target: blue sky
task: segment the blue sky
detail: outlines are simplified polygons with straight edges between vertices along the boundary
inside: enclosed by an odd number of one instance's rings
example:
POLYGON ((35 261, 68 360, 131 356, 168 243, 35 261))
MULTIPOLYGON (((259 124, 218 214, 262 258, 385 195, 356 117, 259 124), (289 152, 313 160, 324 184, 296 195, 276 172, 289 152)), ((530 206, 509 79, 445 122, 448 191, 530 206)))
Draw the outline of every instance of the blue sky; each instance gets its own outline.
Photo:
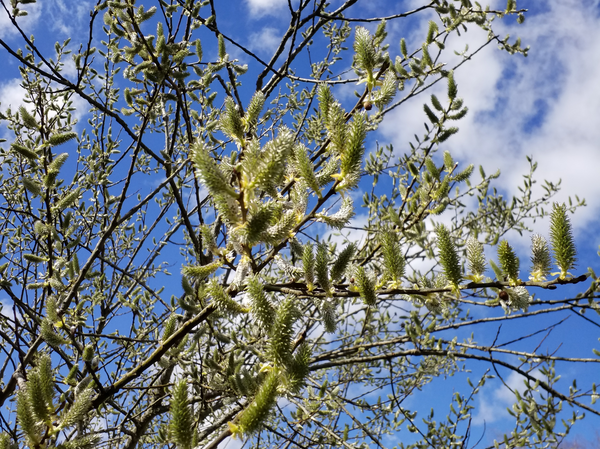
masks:
MULTIPOLYGON (((524 156, 531 155, 539 164, 536 180, 562 181, 562 190, 556 199, 565 202, 569 196, 578 195, 586 199, 587 206, 578 210, 573 219, 580 256, 578 275, 588 266, 599 266, 596 252, 600 243, 597 221, 600 214, 600 84, 600 33, 600 2, 596 0, 569 0, 559 1, 519 0, 518 7, 531 9, 525 24, 519 25, 512 19, 498 24, 499 33, 522 37, 523 44, 532 46, 528 57, 511 56, 490 46, 456 72, 460 96, 464 97, 470 113, 459 124, 460 132, 450 140, 447 147, 456 158, 467 163, 482 164, 489 174, 499 168, 503 172, 498 184, 508 196, 515 193, 529 167, 524 156)), ((222 26, 244 42, 261 57, 268 58, 279 41, 279 35, 287 26, 287 0, 241 0, 228 3, 219 19, 222 26)), ((55 40, 62 40, 71 35, 75 43, 85 36, 89 3, 57 0, 29 7, 30 15, 21 21, 28 33, 35 33, 40 41, 52 47, 55 40)), ((420 96, 390 113, 375 136, 381 144, 392 143, 400 153, 415 133, 421 134, 425 118, 421 108, 425 97, 420 96)), ((507 423, 507 415, 502 412, 510 403, 506 390, 497 383, 490 383, 484 390, 478 404, 480 408, 475 417, 476 424, 486 422, 488 435, 507 423)), ((17 68, 9 62, 0 69, 0 102, 2 108, 20 106, 22 97, 17 68)), ((422 16, 420 22, 412 22, 409 27, 389 26, 389 41, 395 54, 398 40, 404 36, 409 43, 423 41, 429 16, 422 16)), ((548 345, 556 344, 564 337, 566 347, 577 336, 578 341, 573 351, 581 348, 579 338, 589 342, 588 349, 597 339, 591 332, 582 332, 574 318, 570 318, 548 345)), ((423 2, 410 0, 401 2, 389 1, 370 2, 360 13, 379 15, 401 3, 403 8, 418 7, 423 2)), ((450 42, 449 47, 460 51, 468 43, 473 49, 486 38, 481 31, 472 28, 463 37, 450 42)), ((0 16, 0 37, 14 43, 17 39, 1 11, 0 16)), ((524 254, 529 245, 529 236, 520 237, 517 233, 508 236, 511 243, 524 254)), ((577 428, 579 433, 594 435, 591 431, 598 423, 597 418, 591 417, 577 428)), ((547 236, 548 220, 542 220, 532 224, 534 230, 547 236)), ((593 374, 566 370, 565 378, 583 376, 590 380, 593 374)), ((245 54, 228 47, 231 56, 244 62, 245 54)), ((366 218, 359 213, 354 220, 355 225, 363 224, 366 218)), ((491 1, 492 7, 502 9, 506 3, 502 1, 491 1)), ((558 290, 554 295, 564 298, 570 294, 568 290, 558 290)), ((350 85, 340 96, 350 96, 353 89, 350 85)), ((507 382, 517 385, 521 380, 514 376, 507 382)), ((426 393, 435 398, 441 391, 433 390, 426 393)), ((205 44, 205 52, 215 51, 205 44)))

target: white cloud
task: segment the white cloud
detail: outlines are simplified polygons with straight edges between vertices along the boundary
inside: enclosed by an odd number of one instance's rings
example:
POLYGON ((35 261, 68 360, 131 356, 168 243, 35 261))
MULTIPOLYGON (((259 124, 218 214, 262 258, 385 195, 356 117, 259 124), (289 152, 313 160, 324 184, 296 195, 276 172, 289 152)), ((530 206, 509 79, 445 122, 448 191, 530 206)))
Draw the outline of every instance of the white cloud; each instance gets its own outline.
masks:
POLYGON ((10 107, 11 111, 16 111, 21 105, 26 106, 30 111, 31 107, 31 104, 24 104, 25 90, 21 86, 21 78, 15 78, 0 84, 0 105, 2 110, 6 110, 10 107))
POLYGON ((245 442, 244 440, 236 439, 232 437, 229 437, 224 440, 218 445, 218 449, 240 449, 244 446, 245 442))
POLYGON ((0 299, 0 314, 12 320, 18 321, 22 321, 22 317, 17 309, 13 309, 13 302, 9 299, 0 299))
MULTIPOLYGON (((32 4, 20 5, 20 9, 29 13, 25 16, 21 16, 17 18, 18 25, 22 28, 26 35, 30 35, 37 24, 41 14, 41 10, 42 6, 37 3, 32 4)), ((13 25, 9 17, 5 12, 4 8, 0 8, 0 38, 4 39, 18 34, 18 30, 13 25)))
POLYGON ((259 31, 251 34, 249 40, 250 44, 250 48, 254 50, 259 52, 270 53, 274 52, 277 47, 281 41, 281 34, 276 28, 270 27, 264 27, 259 31))
MULTIPOLYGON (((515 396, 514 392, 518 391, 521 395, 525 390, 524 377, 514 371, 504 380, 506 385, 502 384, 489 394, 485 389, 479 396, 479 404, 476 408, 478 413, 473 419, 473 424, 480 425, 484 423, 488 424, 511 417, 508 413, 506 409, 516 402, 515 396)), ((529 373, 532 376, 537 379, 542 379, 543 377, 537 368, 529 373)))
MULTIPOLYGON (((33 111, 33 103, 25 103, 24 99, 27 97, 26 92, 21 86, 22 79, 18 78, 14 78, 6 81, 0 84, 0 110, 5 111, 10 108, 13 113, 17 111, 20 106, 24 106, 29 112, 33 111)), ((89 109, 88 102, 75 94, 70 97, 71 105, 75 110, 71 112, 74 120, 78 122, 86 115, 89 109)), ((14 136, 8 134, 8 131, 3 125, 0 129, 0 137, 11 140, 14 136)))
POLYGON ((94 7, 93 3, 88 1, 80 1, 76 2, 61 0, 56 0, 48 4, 48 12, 52 19, 51 24, 53 29, 62 33, 64 36, 71 37, 81 32, 85 32, 89 19, 89 13, 94 7))
POLYGON ((284 9, 287 5, 287 0, 247 0, 247 3, 253 16, 278 15, 282 9, 284 9))
MULTIPOLYGON (((562 178, 562 192, 556 197, 560 202, 576 194, 586 198, 589 207, 580 210, 574 217, 574 227, 581 229, 595 221, 600 211, 600 183, 594 182, 600 162, 600 127, 596 125, 600 112, 600 88, 597 81, 600 76, 600 68, 594 56, 600 47, 600 37, 596 32, 600 23, 592 2, 564 1, 544 3, 543 11, 533 16, 520 26, 497 22, 499 35, 521 36, 524 44, 532 46, 528 58, 496 50, 493 45, 478 54, 456 72, 460 95, 469 109, 469 114, 457 124, 461 131, 443 146, 464 162, 483 165, 489 174, 500 168, 503 173, 497 184, 511 195, 516 195, 528 170, 526 155, 531 155, 539 164, 535 177, 538 181, 535 192, 540 195, 542 180, 557 181, 562 178)), ((380 129, 400 153, 408 151, 408 143, 413 134, 422 135, 426 118, 420 106, 430 96, 425 94, 400 107, 387 117, 380 129)), ((448 49, 462 49, 467 41, 472 49, 486 37, 473 27, 463 37, 448 41, 448 49)), ((547 234, 548 222, 544 220, 535 224, 535 229, 547 234)), ((411 36, 412 40, 423 40, 424 32, 422 26, 411 36)), ((440 83, 432 90, 445 99, 445 86, 440 83)))
MULTIPOLYGON (((362 230, 368 226, 368 214, 360 214, 353 217, 345 228, 341 230, 332 229, 330 228, 323 236, 324 241, 330 240, 333 243, 337 244, 338 249, 342 249, 344 246, 344 242, 348 241, 353 242, 359 247, 364 243, 364 239, 367 235, 366 231, 362 230)), ((355 212, 359 206, 355 201, 355 212)), ((337 211, 337 206, 333 208, 334 212, 337 211)))

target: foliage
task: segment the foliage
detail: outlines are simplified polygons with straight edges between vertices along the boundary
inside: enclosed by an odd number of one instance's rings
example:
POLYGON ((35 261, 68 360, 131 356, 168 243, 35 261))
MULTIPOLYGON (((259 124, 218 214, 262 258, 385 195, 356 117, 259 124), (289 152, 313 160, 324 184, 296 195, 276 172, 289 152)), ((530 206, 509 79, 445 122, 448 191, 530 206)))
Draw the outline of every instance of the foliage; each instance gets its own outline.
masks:
MULTIPOLYGON (((247 440, 252 447, 387 447, 462 447, 468 443, 477 395, 492 376, 488 373, 454 396, 444 419, 412 408, 404 401, 437 379, 469 371, 468 362, 479 361, 521 375, 526 387, 515 391, 515 427, 495 444, 504 447, 546 447, 559 442, 585 411, 600 414, 588 401, 597 397, 595 387, 562 391, 554 361, 595 362, 599 360, 549 354, 535 345, 527 351, 514 343, 535 335, 536 331, 487 344, 483 324, 470 310, 491 314, 489 321, 534 320, 534 315, 597 310, 597 278, 591 269, 592 285, 577 297, 559 303, 529 294, 531 289, 579 283, 588 275, 574 276, 576 253, 568 212, 579 206, 554 204, 551 214, 544 210, 559 187, 548 182, 541 197, 532 193, 534 162, 518 197, 507 200, 491 185, 500 173, 474 180, 472 164, 460 171, 445 143, 459 130, 455 125, 468 111, 459 95, 460 76, 453 71, 480 50, 466 51, 459 62, 445 50, 448 38, 476 26, 504 51, 526 54, 528 50, 495 34, 493 20, 525 13, 509 0, 506 10, 491 10, 469 0, 423 2, 422 8, 371 19, 347 20, 362 2, 290 1, 291 22, 271 60, 265 62, 220 26, 220 1, 99 1, 90 13, 89 40, 78 45, 58 42, 52 51, 22 31, 23 47, 0 39, 5 56, 20 64, 25 100, 18 109, 2 104, 0 124, 7 128, 11 140, 0 150, 3 166, 0 188, 0 288, 10 304, 0 315, 0 337, 3 341, 1 402, 17 419, 2 419, 0 445, 39 448, 144 447, 215 448, 229 436, 247 440), (432 94, 424 105, 425 129, 404 154, 389 147, 369 152, 370 138, 387 113, 439 82, 446 86, 446 99, 432 94), (519 278, 519 260, 506 233, 527 231, 531 220, 549 217, 550 243, 537 234, 532 238, 530 281, 519 278), (388 25, 428 13, 432 17, 422 44, 389 46, 388 25), (362 193, 367 223, 357 237, 352 219, 359 212, 357 191, 362 193), (340 85, 357 84, 357 102, 342 101, 340 85), (486 249, 497 246, 498 262, 486 261, 486 249), (351 60, 355 78, 340 77, 351 60), (560 413, 566 404, 577 408, 569 418, 560 413), (551 275, 551 253, 560 272, 551 275), (250 67, 231 56, 243 54, 250 67)), ((16 28, 29 0, 1 1, 16 28)))

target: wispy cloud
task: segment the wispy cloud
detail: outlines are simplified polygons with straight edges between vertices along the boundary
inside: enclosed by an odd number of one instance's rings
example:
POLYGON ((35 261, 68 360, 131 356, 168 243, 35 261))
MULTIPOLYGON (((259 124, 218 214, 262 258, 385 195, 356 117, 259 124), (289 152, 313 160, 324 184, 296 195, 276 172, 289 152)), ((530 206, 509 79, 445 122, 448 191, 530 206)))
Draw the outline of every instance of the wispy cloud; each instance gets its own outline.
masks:
MULTIPOLYGON (((600 182, 589 182, 597 178, 597 169, 600 165, 600 128, 597 123, 600 112, 600 69, 596 56, 600 47, 600 37, 596 31, 599 25, 596 2, 569 1, 544 3, 543 10, 525 21, 524 25, 497 22, 500 35, 521 36, 524 45, 532 45, 527 59, 488 47, 456 72, 460 95, 469 109, 469 114, 458 123, 460 130, 443 148, 467 163, 482 164, 489 174, 499 168, 503 172, 498 184, 510 194, 518 194, 518 187, 523 185, 523 175, 529 170, 525 155, 531 155, 539 164, 536 174, 538 195, 543 180, 557 181, 562 178, 562 192, 555 198, 561 202, 576 194, 585 197, 589 206, 577 213, 574 222, 576 228, 582 229, 594 222, 600 211, 600 182)), ((429 95, 424 95, 409 102, 388 116, 380 130, 399 152, 407 151, 412 134, 422 134, 426 115, 417 111, 429 95)), ((447 46, 451 50, 462 50, 467 42, 475 49, 475 41, 484 41, 485 35, 474 28, 460 38, 452 39, 447 46)), ((440 82, 432 91, 445 99, 445 86, 440 82)), ((423 40, 422 27, 410 37, 423 40)), ((549 223, 543 222, 535 225, 545 232, 549 223)))
POLYGON ((280 43, 281 39, 281 34, 276 28, 270 27, 264 27, 259 31, 251 34, 249 38, 249 44, 250 48, 256 51, 264 53, 272 53, 277 47, 280 43))
POLYGON ((254 16, 278 15, 287 5, 287 0, 246 0, 251 13, 254 16))
MULTIPOLYGON (((17 18, 17 22, 22 29, 28 34, 32 33, 40 18, 42 6, 36 2, 32 4, 20 5, 20 9, 28 13, 26 16, 21 16, 17 18)), ((4 8, 0 8, 0 38, 4 39, 18 34, 18 30, 13 25, 4 8)))
POLYGON ((0 84, 0 101, 1 109, 5 110, 9 108, 15 112, 21 105, 25 105, 24 101, 25 91, 21 86, 21 78, 16 78, 0 84))
POLYGON ((0 314, 12 320, 21 321, 22 317, 18 310, 13 308, 14 305, 11 299, 0 299, 0 314))
POLYGON ((89 21, 89 13, 94 7, 93 3, 85 0, 76 2, 61 0, 56 0, 47 5, 47 12, 52 18, 51 25, 54 30, 58 31, 67 37, 70 37, 87 30, 87 26, 89 21))
MULTIPOLYGON (((473 420, 473 424, 480 425, 484 423, 489 424, 511 417, 506 409, 516 402, 515 396, 514 392, 518 391, 521 395, 526 389, 523 376, 517 373, 513 372, 505 379, 506 385, 502 384, 497 388, 490 392, 484 389, 479 398, 479 403, 477 407, 477 413, 473 420)), ((543 379, 540 371, 536 369, 529 374, 537 379, 543 379)))

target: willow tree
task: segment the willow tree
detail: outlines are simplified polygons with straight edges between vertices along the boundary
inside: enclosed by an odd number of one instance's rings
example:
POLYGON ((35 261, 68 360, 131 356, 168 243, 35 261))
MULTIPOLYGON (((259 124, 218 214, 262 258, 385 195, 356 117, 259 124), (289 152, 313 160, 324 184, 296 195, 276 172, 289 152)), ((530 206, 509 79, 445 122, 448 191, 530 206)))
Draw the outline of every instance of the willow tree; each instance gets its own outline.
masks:
POLYGON ((453 34, 479 26, 502 51, 527 54, 517 41, 495 35, 493 19, 525 14, 510 0, 505 10, 484 9, 477 2, 433 0, 412 11, 400 11, 388 17, 356 17, 361 1, 300 0, 289 3, 289 25, 270 59, 261 59, 220 24, 219 10, 227 3, 214 0, 100 1, 90 11, 88 40, 58 42, 53 48, 21 31, 19 19, 30 0, 0 0, 22 42, 0 40, 4 58, 19 63, 24 97, 22 105, 2 104, 1 123, 6 131, 1 151, 0 220, 2 313, 0 317, 2 433, 0 445, 39 448, 143 447, 214 448, 230 437, 254 447, 389 447, 466 447, 477 394, 491 374, 519 373, 526 386, 515 393, 515 425, 498 444, 504 447, 539 447, 559 441, 584 410, 594 414, 595 387, 560 386, 554 361, 598 362, 545 351, 532 336, 541 330, 522 325, 521 334, 487 343, 485 323, 535 319, 534 315, 596 310, 596 276, 576 272, 576 255, 568 214, 574 207, 548 203, 558 188, 548 182, 544 196, 532 195, 534 163, 519 197, 506 200, 491 186, 497 176, 455 161, 444 145, 468 110, 459 95, 456 69, 481 48, 456 57, 447 54, 445 43, 453 34), (403 151, 385 147, 366 153, 367 140, 388 113, 418 94, 424 98, 425 130, 403 151), (406 404, 428 384, 468 370, 473 362, 488 364, 491 371, 462 385, 450 404, 431 403, 431 414, 406 404), (511 230, 525 231, 531 219, 546 219, 550 237, 533 236, 531 276, 521 272, 518 256, 504 236, 511 230), (420 45, 387 43, 386 24, 418 19, 432 17, 420 45), (545 290, 591 278, 593 283, 575 298, 559 301, 546 299, 545 290), (362 193, 369 220, 360 233, 351 222, 362 193), (356 102, 339 101, 341 86, 356 85, 356 102), (435 96, 426 91, 435 83, 445 83, 447 94, 435 96), (575 411, 557 425, 567 405, 575 411))

